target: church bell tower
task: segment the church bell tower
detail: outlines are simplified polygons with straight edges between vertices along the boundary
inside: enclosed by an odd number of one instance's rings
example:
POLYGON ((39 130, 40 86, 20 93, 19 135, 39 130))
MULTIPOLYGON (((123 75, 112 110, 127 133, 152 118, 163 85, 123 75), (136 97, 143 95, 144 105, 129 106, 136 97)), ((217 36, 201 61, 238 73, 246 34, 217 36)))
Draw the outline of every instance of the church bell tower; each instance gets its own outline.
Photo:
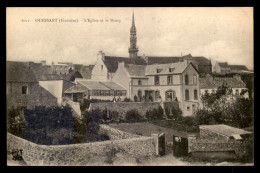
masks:
POLYGON ((134 19, 134 14, 133 12, 132 21, 132 25, 130 29, 130 41, 129 56, 131 58, 137 58, 138 49, 136 43, 137 43, 136 30, 134 19))

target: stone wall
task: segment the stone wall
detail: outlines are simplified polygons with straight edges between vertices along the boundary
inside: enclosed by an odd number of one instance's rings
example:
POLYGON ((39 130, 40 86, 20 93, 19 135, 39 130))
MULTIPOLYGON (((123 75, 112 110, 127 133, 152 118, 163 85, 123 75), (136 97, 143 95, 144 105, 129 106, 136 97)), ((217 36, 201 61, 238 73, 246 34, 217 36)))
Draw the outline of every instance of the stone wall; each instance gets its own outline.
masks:
POLYGON ((229 137, 216 133, 213 132, 207 129, 204 129, 200 128, 200 138, 205 140, 214 141, 224 140, 228 141, 229 139, 229 137))
POLYGON ((244 146, 242 141, 230 139, 231 140, 213 140, 213 141, 210 139, 192 139, 188 138, 188 152, 202 152, 202 151, 206 152, 210 152, 227 151, 235 151, 236 154, 240 153, 244 150, 244 146))
POLYGON ((44 145, 38 145, 34 143, 25 140, 8 133, 7 136, 7 151, 12 151, 12 149, 23 149, 23 158, 27 165, 66 165, 70 166, 77 165, 87 165, 93 162, 99 162, 104 163, 105 159, 107 159, 108 155, 113 150, 117 150, 118 156, 123 155, 134 158, 151 157, 155 156, 155 150, 154 141, 153 137, 143 137, 128 139, 116 140, 99 142, 78 144, 66 145, 52 145, 48 146, 44 145))
POLYGON ((121 131, 117 129, 109 127, 108 125, 100 124, 100 128, 99 133, 104 134, 104 133, 108 135, 110 138, 110 140, 113 140, 128 139, 142 137, 142 136, 129 133, 121 131))
POLYGON ((89 110, 96 109, 104 110, 106 109, 112 112, 112 111, 116 111, 120 114, 124 116, 126 112, 132 109, 134 109, 138 110, 139 114, 143 116, 145 116, 146 112, 149 110, 157 109, 160 105, 160 103, 152 102, 153 103, 128 102, 115 102, 117 103, 111 102, 102 102, 98 103, 91 103, 89 107, 89 110))

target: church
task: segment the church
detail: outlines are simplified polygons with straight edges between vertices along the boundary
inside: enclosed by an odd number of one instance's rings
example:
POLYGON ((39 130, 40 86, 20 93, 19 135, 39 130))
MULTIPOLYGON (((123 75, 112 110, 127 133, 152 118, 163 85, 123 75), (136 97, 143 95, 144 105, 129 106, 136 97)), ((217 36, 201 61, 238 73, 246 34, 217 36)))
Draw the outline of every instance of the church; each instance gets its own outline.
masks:
POLYGON ((190 54, 183 56, 177 57, 179 56, 140 56, 138 55, 137 36, 137 30, 135 25, 135 21, 134 14, 132 16, 132 25, 130 29, 130 46, 128 50, 129 56, 129 57, 107 56, 104 52, 100 51, 99 52, 97 56, 97 60, 95 65, 92 71, 91 78, 91 79, 104 80, 112 80, 113 76, 117 70, 119 62, 123 62, 127 65, 129 64, 140 65, 166 64, 173 63, 182 62, 185 60, 189 60, 195 67, 199 73, 200 74, 211 74, 212 70, 212 66, 211 61, 206 58, 202 56, 200 56, 194 57, 190 54))

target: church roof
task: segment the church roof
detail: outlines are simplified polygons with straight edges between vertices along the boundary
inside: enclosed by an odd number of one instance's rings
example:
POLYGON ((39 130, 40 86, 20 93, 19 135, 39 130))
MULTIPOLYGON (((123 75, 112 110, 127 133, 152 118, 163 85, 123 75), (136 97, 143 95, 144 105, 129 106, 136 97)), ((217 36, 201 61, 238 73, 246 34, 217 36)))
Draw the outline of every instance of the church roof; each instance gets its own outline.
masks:
POLYGON ((115 73, 118 67, 118 63, 120 62, 124 62, 126 64, 131 64, 142 65, 146 65, 146 64, 145 60, 139 57, 135 58, 122 57, 110 56, 104 56, 104 60, 103 60, 107 68, 109 73, 115 73))
POLYGON ((218 63, 221 68, 229 68, 229 66, 227 62, 220 62, 218 63))
POLYGON ((248 68, 244 65, 230 65, 228 66, 232 69, 230 70, 246 70, 247 72, 248 68))
POLYGON ((195 61, 199 66, 204 65, 211 65, 211 61, 206 58, 202 56, 193 57, 193 56, 189 54, 187 55, 186 55, 182 57, 169 56, 169 57, 152 56, 148 56, 147 59, 147 61, 148 65, 157 64, 163 64, 176 63, 180 61, 182 61, 187 58, 189 58, 195 61))

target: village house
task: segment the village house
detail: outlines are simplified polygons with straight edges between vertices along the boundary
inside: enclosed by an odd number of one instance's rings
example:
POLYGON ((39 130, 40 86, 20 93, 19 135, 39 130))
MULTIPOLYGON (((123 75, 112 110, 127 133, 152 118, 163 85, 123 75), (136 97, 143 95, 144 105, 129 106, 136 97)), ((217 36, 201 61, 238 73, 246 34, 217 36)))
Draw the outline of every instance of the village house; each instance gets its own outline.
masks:
POLYGON ((36 107, 37 106, 44 106, 49 107, 58 105, 57 104, 57 98, 53 95, 47 90, 39 84, 39 82, 33 72, 28 66, 28 63, 24 62, 13 62, 7 61, 6 68, 7 68, 6 75, 6 87, 7 103, 7 107, 8 109, 13 107, 16 108, 18 107, 23 108, 32 109, 36 107))
POLYGON ((220 77, 214 77, 210 75, 208 75, 205 77, 201 77, 199 78, 200 90, 200 95, 204 95, 205 93, 212 94, 210 93, 215 93, 220 86, 224 84, 226 84, 230 87, 232 88, 232 95, 235 96, 239 96, 242 94, 240 93, 245 93, 243 96, 243 97, 248 98, 248 92, 246 92, 247 90, 246 85, 241 79, 240 75, 236 74, 238 75, 236 75, 232 77, 224 77, 226 78, 220 77))
POLYGON ((127 97, 134 101, 157 102, 178 102, 179 106, 182 110, 184 116, 189 116, 193 114, 194 110, 198 107, 199 103, 199 87, 198 72, 192 63, 186 60, 187 61, 176 63, 166 64, 144 65, 136 65, 120 63, 118 68, 112 80, 127 89, 127 97))

